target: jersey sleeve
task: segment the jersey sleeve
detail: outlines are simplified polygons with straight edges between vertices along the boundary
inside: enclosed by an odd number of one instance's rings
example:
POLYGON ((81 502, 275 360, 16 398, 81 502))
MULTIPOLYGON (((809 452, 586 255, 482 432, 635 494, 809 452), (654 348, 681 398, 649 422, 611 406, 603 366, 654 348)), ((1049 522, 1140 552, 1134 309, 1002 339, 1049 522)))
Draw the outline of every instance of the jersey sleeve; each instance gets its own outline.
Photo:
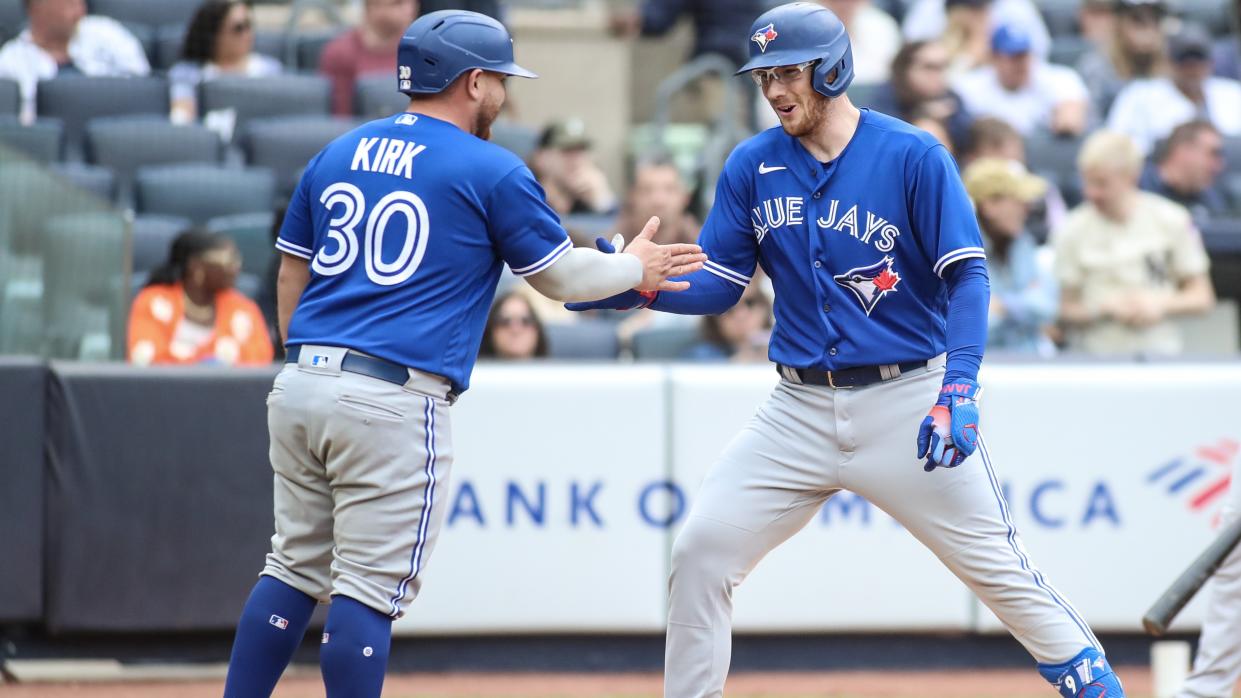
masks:
POLYGON ((495 185, 487 201, 488 232, 496 249, 515 275, 526 276, 538 273, 548 268, 572 248, 572 243, 553 209, 547 204, 544 192, 527 166, 522 165, 515 168, 495 185))
POLYGON ((708 257, 704 270, 743 288, 748 285, 757 265, 758 242, 749 214, 751 183, 740 174, 744 171, 735 155, 729 158, 717 183, 714 202, 701 231, 698 243, 708 257))
POLYGON ((953 160, 942 145, 936 145, 927 150, 916 164, 910 178, 908 202, 915 234, 931 262, 934 273, 942 278, 945 268, 956 261, 972 258, 985 258, 981 235, 972 206, 953 160))
POLYGON ((1201 235, 1187 211, 1178 211, 1174 224, 1169 226, 1168 233, 1170 237, 1169 241, 1172 252, 1171 265, 1174 278, 1181 282, 1208 273, 1210 264, 1201 235))
POLYGON ((309 191, 311 176, 318 159, 318 155, 307 166, 288 204, 275 246, 279 251, 308 260, 313 257, 314 232, 311 208, 312 203, 309 191))

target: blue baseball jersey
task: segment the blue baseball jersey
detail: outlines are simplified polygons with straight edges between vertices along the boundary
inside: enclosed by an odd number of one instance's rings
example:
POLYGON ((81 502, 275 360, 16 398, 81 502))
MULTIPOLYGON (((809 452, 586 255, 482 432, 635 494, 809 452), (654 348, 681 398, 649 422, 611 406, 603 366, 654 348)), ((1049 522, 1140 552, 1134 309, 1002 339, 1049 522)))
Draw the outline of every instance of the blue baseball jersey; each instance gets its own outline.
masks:
POLYGON ((282 252, 310 260, 311 277, 290 321, 287 344, 318 344, 346 347, 447 378, 458 392, 466 390, 503 263, 520 276, 540 273, 573 247, 532 173, 516 155, 443 121, 417 114, 401 114, 367 123, 331 143, 309 163, 289 205, 275 246, 282 252))
POLYGON ((717 184, 716 197, 698 242, 710 258, 705 269, 740 286, 747 285, 758 263, 773 281, 775 324, 769 350, 772 361, 793 367, 832 370, 858 366, 926 360, 946 351, 947 289, 941 274, 953 262, 984 255, 979 227, 953 159, 933 137, 899 120, 874 111, 863 110, 856 133, 840 155, 828 163, 820 163, 794 138, 776 126, 741 143, 730 156, 717 184))

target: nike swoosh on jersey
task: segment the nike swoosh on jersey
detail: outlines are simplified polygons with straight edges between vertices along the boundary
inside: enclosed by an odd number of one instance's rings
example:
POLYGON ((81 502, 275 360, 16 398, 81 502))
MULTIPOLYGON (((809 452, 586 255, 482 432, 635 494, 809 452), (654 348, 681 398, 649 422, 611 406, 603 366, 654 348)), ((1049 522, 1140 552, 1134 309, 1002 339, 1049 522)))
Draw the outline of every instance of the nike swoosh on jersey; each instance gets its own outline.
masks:
POLYGON ((784 166, 777 166, 767 167, 764 162, 760 162, 758 169, 759 174, 767 174, 773 172, 788 169, 784 166))

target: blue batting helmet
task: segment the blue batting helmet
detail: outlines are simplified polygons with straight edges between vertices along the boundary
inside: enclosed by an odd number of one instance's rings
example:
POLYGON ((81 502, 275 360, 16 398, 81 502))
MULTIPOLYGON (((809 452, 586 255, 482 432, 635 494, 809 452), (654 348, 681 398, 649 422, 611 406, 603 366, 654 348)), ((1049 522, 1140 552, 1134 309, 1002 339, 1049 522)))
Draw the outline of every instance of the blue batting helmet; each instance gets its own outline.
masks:
POLYGON ((405 94, 429 94, 441 92, 463 73, 473 69, 479 69, 527 78, 538 78, 536 74, 516 64, 514 60, 513 41, 505 27, 495 19, 482 14, 461 10, 443 10, 429 13, 419 18, 409 26, 399 43, 397 57, 398 89, 405 94))
POLYGON ((827 8, 812 2, 795 2, 776 7, 759 16, 752 25, 749 38, 749 60, 736 74, 742 74, 755 69, 794 65, 817 60, 813 75, 813 87, 822 94, 834 98, 845 92, 854 77, 854 67, 849 36, 841 20, 827 8), (834 69, 837 74, 829 84, 828 77, 834 69))

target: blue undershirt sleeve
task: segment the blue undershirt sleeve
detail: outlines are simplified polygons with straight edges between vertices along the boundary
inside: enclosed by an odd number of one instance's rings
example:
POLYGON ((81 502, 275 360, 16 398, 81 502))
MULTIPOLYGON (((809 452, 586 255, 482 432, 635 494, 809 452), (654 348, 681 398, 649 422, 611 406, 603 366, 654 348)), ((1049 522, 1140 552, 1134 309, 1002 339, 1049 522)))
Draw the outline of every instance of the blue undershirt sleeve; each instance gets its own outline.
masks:
POLYGON ((723 313, 737 303, 745 287, 703 269, 688 275, 671 279, 675 281, 689 281, 691 285, 689 289, 679 292, 660 292, 649 308, 663 312, 687 315, 713 315, 723 313))
POLYGON ((948 310, 946 322, 947 346, 947 362, 944 380, 945 384, 963 379, 976 381, 982 358, 987 335, 990 292, 989 278, 985 261, 979 258, 966 258, 951 264, 943 272, 948 290, 948 310))

